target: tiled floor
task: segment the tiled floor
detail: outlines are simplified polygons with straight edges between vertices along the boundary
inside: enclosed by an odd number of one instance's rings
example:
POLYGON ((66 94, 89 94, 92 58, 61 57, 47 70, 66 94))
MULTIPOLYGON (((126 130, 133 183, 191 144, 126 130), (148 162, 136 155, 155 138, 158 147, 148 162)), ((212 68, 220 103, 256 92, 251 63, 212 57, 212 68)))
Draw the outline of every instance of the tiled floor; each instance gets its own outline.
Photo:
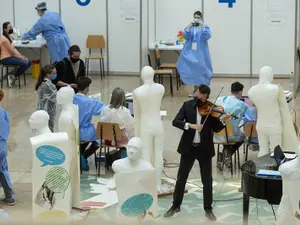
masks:
MULTIPOLYGON (((9 141, 9 169, 16 193, 17 206, 11 207, 2 207, 8 212, 10 219, 23 221, 31 218, 31 174, 32 152, 29 139, 33 134, 29 128, 28 123, 28 119, 31 113, 35 111, 36 99, 34 89, 35 80, 28 77, 28 85, 20 90, 16 88, 10 89, 5 88, 5 98, 1 105, 9 112, 11 120, 11 135, 9 141)), ((238 193, 239 180, 240 174, 238 170, 232 178, 229 171, 218 172, 214 165, 213 170, 215 184, 214 189, 216 202, 215 203, 215 212, 218 217, 218 224, 241 224, 242 214, 242 208, 241 193, 238 193), (233 201, 224 201, 233 198, 238 200, 233 201)), ((178 162, 179 156, 176 151, 181 132, 173 127, 171 122, 184 101, 188 99, 187 96, 191 90, 191 88, 182 87, 172 98, 169 92, 169 86, 166 81, 166 93, 163 100, 162 109, 167 111, 168 115, 164 119, 165 138, 164 157, 168 162, 178 162)), ((182 211, 176 218, 170 220, 166 220, 159 218, 152 222, 161 222, 170 223, 188 221, 190 223, 206 223, 200 199, 202 198, 201 189, 196 183, 200 183, 199 165, 195 164, 189 179, 191 189, 183 204, 182 211)), ((115 87, 121 87, 126 91, 130 92, 141 84, 139 77, 119 76, 107 77, 103 82, 96 76, 94 76, 92 85, 89 94, 102 93, 102 98, 105 103, 108 103, 110 94, 115 87)), ((250 207, 251 213, 250 220, 252 224, 274 224, 274 218, 271 208, 263 201, 257 201, 254 200, 250 207)), ((211 99, 214 99, 223 85, 224 87, 223 95, 229 94, 231 83, 238 80, 245 85, 245 95, 251 86, 255 84, 258 80, 225 78, 224 79, 214 78, 211 86, 212 90, 211 99)), ((114 206, 105 210, 92 210, 89 214, 74 212, 74 217, 85 220, 90 222, 97 221, 97 223, 102 220, 108 223, 112 221, 115 215, 114 210, 114 206)), ((97 183, 93 170, 88 174, 84 174, 82 178, 81 191, 83 200, 90 197, 96 194, 91 193, 90 183, 97 183)), ((159 202, 161 213, 167 210, 172 201, 171 197, 161 198, 159 202)), ((165 168, 165 173, 170 177, 176 177, 177 168, 165 168)), ((276 80, 287 90, 290 86, 289 80, 276 80)), ((255 157, 257 153, 251 152, 249 157, 255 157)), ((241 159, 243 159, 243 155, 241 150, 241 159)), ((297 99, 296 106, 299 105, 297 99)))

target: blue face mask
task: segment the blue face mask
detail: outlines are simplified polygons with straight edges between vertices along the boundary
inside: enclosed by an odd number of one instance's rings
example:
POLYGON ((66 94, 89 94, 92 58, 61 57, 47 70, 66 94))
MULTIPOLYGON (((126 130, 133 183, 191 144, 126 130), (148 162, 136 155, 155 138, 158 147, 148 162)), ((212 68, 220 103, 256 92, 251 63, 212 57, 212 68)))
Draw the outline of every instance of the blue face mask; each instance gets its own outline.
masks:
POLYGON ((52 81, 56 79, 57 78, 57 74, 55 73, 56 74, 52 74, 51 79, 52 81))
POLYGON ((192 22, 199 24, 201 23, 201 19, 194 19, 194 21, 192 22))

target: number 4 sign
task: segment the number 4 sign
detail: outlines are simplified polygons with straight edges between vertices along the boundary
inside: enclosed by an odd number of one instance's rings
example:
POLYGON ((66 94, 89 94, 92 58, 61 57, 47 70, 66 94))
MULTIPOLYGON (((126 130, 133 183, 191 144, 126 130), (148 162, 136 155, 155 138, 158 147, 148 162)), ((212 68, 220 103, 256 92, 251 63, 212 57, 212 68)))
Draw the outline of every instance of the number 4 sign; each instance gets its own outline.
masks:
POLYGON ((231 8, 233 8, 233 4, 236 3, 236 0, 219 0, 219 3, 228 3, 228 7, 231 8))

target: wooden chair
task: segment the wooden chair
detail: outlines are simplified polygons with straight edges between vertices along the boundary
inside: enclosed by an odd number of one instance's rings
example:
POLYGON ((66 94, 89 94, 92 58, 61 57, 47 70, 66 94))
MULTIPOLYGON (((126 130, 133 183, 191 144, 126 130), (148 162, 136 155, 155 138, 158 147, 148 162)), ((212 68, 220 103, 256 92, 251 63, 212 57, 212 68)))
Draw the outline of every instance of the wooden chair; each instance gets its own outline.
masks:
POLYGON ((177 69, 177 64, 175 63, 161 63, 160 56, 160 52, 157 44, 155 47, 155 51, 156 65, 157 69, 171 69, 176 71, 176 79, 177 89, 178 91, 181 84, 180 76, 179 75, 177 69))
POLYGON ((89 73, 89 64, 90 60, 99 60, 100 62, 100 67, 101 81, 104 76, 105 78, 104 59, 103 50, 105 47, 105 40, 103 35, 88 35, 87 41, 86 42, 86 46, 89 50, 89 54, 86 58, 85 56, 85 61, 87 72, 87 77, 89 73), (100 49, 100 55, 96 55, 92 54, 92 49, 100 49))
POLYGON ((96 162, 98 170, 98 176, 100 176, 100 166, 102 154, 102 149, 104 149, 105 167, 108 168, 109 162, 108 163, 109 157, 109 156, 119 150, 120 150, 121 146, 117 146, 118 141, 122 140, 121 139, 121 131, 119 125, 116 123, 105 123, 99 122, 97 125, 97 138, 100 139, 100 155, 96 157, 96 162), (104 141, 109 141, 113 143, 114 144, 109 145, 105 144, 104 141), (115 150, 113 151, 109 151, 109 148, 115 148, 115 150))
MULTIPOLYGON (((3 64, 0 60, 1 76, 0 80, 1 84, 1 88, 3 88, 3 84, 5 76, 9 76, 8 75, 9 73, 9 69, 17 70, 20 67, 17 65, 11 65, 3 64), (5 75, 4 73, 5 70, 5 75)), ((26 87, 26 77, 25 73, 23 74, 24 80, 24 84, 26 87)), ((18 79, 19 89, 21 89, 21 85, 20 78, 19 76, 18 79)), ((8 77, 7 78, 7 86, 9 86, 8 79, 8 77)), ((0 47, 0 56, 1 54, 1 45, 0 47)))
MULTIPOLYGON (((225 123, 225 128, 221 131, 218 133, 216 133, 213 135, 221 140, 215 139, 214 140, 214 144, 217 144, 217 162, 219 162, 220 145, 233 145, 237 142, 229 139, 231 138, 229 137, 233 137, 233 129, 230 120, 226 120, 225 123)), ((237 150, 234 155, 235 157, 235 164, 236 162, 236 154, 238 158, 238 166, 240 169, 240 161, 239 150, 237 150)), ((233 175, 233 167, 232 158, 231 161, 231 175, 233 175)), ((222 151, 223 157, 224 155, 224 147, 222 151)), ((224 161, 222 164, 222 171, 224 166, 224 161)))
MULTIPOLYGON (((158 83, 163 84, 163 77, 165 76, 169 76, 170 80, 170 91, 173 98, 173 84, 172 80, 173 70, 169 70, 157 69, 158 70, 154 70, 154 79, 155 81, 157 77, 158 79, 158 83)), ((151 61, 151 57, 149 53, 148 54, 148 60, 149 66, 153 68, 152 65, 151 61)))
POLYGON ((244 129, 245 137, 246 152, 245 157, 245 161, 249 160, 248 159, 248 151, 250 146, 258 146, 258 142, 257 144, 253 139, 258 137, 257 131, 256 128, 256 122, 247 122, 244 129))

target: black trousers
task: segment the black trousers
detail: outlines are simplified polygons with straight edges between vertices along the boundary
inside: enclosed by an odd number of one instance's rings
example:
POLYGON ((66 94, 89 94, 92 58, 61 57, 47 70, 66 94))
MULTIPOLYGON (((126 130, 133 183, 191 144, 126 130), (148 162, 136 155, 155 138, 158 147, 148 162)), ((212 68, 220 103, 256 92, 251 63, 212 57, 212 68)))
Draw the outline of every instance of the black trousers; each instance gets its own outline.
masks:
POLYGON ((240 142, 237 142, 233 145, 224 145, 224 147, 229 154, 232 155, 243 145, 244 141, 240 142))
POLYGON ((99 145, 97 141, 93 141, 95 142, 91 142, 91 144, 91 145, 87 150, 86 148, 90 143, 90 142, 88 142, 84 144, 83 143, 80 147, 81 153, 85 159, 89 158, 92 155, 98 150, 100 146, 99 145))
POLYGON ((186 183, 190 172, 196 159, 199 163, 200 169, 201 179, 203 186, 203 202, 205 210, 211 210, 212 208, 213 197, 212 192, 212 157, 205 154, 203 154, 204 149, 197 147, 192 147, 191 152, 185 155, 181 155, 179 169, 173 197, 173 207, 177 208, 182 204, 186 183))

